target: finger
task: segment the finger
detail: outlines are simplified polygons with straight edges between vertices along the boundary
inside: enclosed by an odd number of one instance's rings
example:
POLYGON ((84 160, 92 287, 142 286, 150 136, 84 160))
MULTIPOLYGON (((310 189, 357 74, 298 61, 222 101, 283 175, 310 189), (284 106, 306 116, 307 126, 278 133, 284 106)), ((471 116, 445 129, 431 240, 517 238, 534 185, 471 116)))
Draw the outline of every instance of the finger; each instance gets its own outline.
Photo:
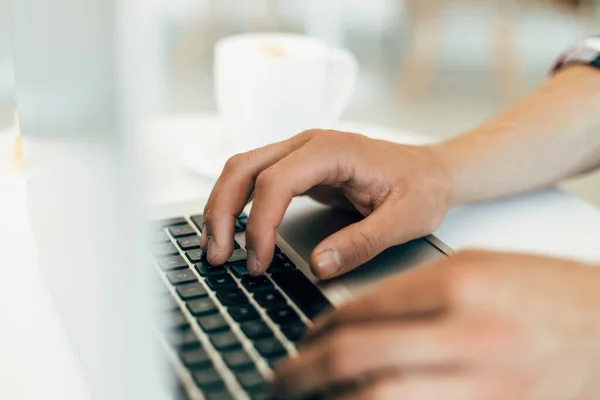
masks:
POLYGON ((349 301, 317 320, 306 340, 310 340, 338 326, 365 321, 387 319, 435 317, 449 310, 470 307, 479 307, 483 298, 487 296, 493 283, 486 271, 478 264, 481 260, 477 252, 470 252, 428 265, 413 269, 387 280, 361 296, 349 301))
POLYGON ((322 279, 329 279, 343 274, 363 264, 391 246, 404 243, 422 236, 428 233, 428 221, 418 221, 419 215, 415 211, 421 206, 413 195, 409 194, 400 195, 393 193, 388 195, 376 209, 362 221, 351 225, 333 234, 321 242, 314 250, 311 257, 311 261, 315 275, 322 279), (411 221, 400 227, 399 221, 411 221))
POLYGON ((392 319, 439 313, 448 307, 451 302, 452 293, 448 276, 451 271, 438 264, 433 264, 404 272, 397 276, 387 280, 362 295, 343 304, 336 309, 318 319, 306 339, 311 340, 341 325, 379 320, 392 319))
POLYGON ((254 192, 254 199, 246 227, 246 246, 248 253, 248 272, 254 275, 263 273, 269 265, 272 259, 276 236, 276 232, 293 197, 300 195, 317 185, 330 184, 337 181, 340 170, 336 159, 331 156, 331 151, 318 142, 310 141, 302 147, 260 173, 256 180, 254 192))
POLYGON ((314 274, 321 279, 329 279, 340 275, 351 270, 373 258, 382 251, 396 243, 394 233, 397 229, 397 225, 393 221, 393 211, 394 207, 390 201, 384 201, 382 205, 361 221, 348 226, 329 236, 316 246, 311 255, 311 264, 314 274))
POLYGON ((500 399, 500 397, 483 396, 480 383, 460 374, 448 374, 440 373, 426 374, 418 373, 386 378, 375 381, 371 384, 363 386, 357 393, 351 394, 338 399, 343 400, 386 400, 391 399, 414 400, 435 400, 439 399, 448 400, 461 400, 500 399))
POLYGON ((245 153, 237 155, 229 159, 221 175, 215 184, 204 210, 204 221, 207 233, 201 237, 201 248, 207 252, 208 261, 213 264, 223 264, 229 257, 233 249, 233 240, 235 219, 242 211, 253 191, 255 180, 259 173, 303 145, 311 136, 311 132, 307 131, 288 140, 270 145, 245 153))
POLYGON ((298 357, 287 360, 276 366, 275 392, 284 396, 308 394, 345 382, 355 381, 364 376, 371 376, 394 371, 409 371, 415 369, 435 369, 456 365, 461 362, 464 346, 459 346, 448 338, 457 337, 451 330, 456 328, 452 321, 440 321, 432 323, 374 323, 344 327, 300 349, 298 357))

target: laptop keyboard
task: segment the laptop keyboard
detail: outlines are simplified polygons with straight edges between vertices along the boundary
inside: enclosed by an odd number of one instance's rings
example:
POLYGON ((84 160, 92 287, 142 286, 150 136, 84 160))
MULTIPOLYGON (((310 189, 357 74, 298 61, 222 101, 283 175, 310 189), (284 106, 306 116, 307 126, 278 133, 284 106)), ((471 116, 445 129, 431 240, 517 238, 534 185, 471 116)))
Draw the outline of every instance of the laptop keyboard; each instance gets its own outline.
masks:
MULTIPOLYGON (((295 351, 295 347, 310 321, 332 305, 316 287, 276 245, 274 258, 266 274, 256 277, 248 275, 246 268, 246 251, 236 242, 232 256, 225 265, 215 266, 209 264, 199 245, 203 219, 201 214, 151 222, 150 252, 164 278, 159 292, 168 324, 165 335, 181 380, 177 393, 178 399, 270 399, 267 385, 274 363, 295 351)), ((244 232, 247 216, 243 213, 236 221, 236 233, 244 232)))

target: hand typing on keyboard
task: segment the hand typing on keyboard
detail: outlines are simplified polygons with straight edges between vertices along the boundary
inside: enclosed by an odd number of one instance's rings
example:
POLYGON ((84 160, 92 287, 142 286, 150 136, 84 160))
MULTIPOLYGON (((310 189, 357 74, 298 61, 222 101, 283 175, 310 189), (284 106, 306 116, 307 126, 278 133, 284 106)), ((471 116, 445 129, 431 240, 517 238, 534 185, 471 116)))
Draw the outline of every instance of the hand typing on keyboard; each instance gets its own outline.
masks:
POLYGON ((246 248, 248 252, 248 272, 254 276, 264 272, 271 262, 276 238, 276 231, 292 198, 299 195, 308 194, 320 201, 337 206, 355 209, 367 218, 328 237, 315 248, 311 258, 311 265, 316 276, 324 280, 340 275, 364 263, 387 248, 431 233, 443 220, 451 200, 451 178, 433 148, 408 146, 367 138, 361 135, 336 131, 309 130, 288 140, 232 157, 227 163, 204 209, 204 233, 200 244, 212 264, 223 264, 233 251, 233 240, 236 218, 252 196, 254 201, 246 229, 246 248))
POLYGON ((435 265, 421 267, 395 276, 316 321, 315 328, 299 349, 299 356, 277 363, 274 387, 277 398, 299 398, 350 383, 358 383, 349 399, 400 399, 405 400, 446 399, 483 400, 600 399, 600 348, 598 344, 600 299, 598 288, 600 269, 577 262, 530 255, 470 251, 460 253, 435 265))

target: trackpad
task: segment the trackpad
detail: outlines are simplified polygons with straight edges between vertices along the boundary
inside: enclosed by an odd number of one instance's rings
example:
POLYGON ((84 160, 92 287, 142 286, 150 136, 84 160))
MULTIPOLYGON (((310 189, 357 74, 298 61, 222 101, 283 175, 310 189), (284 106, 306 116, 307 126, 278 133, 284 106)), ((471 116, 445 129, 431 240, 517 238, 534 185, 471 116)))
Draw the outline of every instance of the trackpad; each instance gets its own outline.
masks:
MULTIPOLYGON (((321 205, 307 198, 297 198, 292 203, 278 232, 288 244, 309 264, 310 255, 315 246, 322 240, 333 233, 361 219, 359 214, 337 210, 321 205)), ((445 256, 445 254, 424 239, 418 239, 408 243, 390 248, 368 262, 341 277, 327 283, 323 288, 327 290, 329 286, 339 287, 341 285, 352 294, 365 289, 378 282, 385 277, 398 273, 412 267, 432 262, 445 256)), ((398 225, 400 230, 402 222, 398 220, 398 225)))

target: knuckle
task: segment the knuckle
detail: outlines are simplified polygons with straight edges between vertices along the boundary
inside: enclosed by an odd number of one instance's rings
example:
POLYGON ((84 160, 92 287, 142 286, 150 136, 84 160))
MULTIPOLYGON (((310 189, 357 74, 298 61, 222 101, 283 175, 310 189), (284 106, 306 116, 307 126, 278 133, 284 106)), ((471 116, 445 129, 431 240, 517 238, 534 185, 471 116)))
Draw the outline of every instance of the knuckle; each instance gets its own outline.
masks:
POLYGON ((204 211, 203 216, 203 224, 208 227, 210 227, 213 221, 214 217, 214 213, 211 208, 207 206, 204 211))
POLYGON ((338 131, 332 130, 314 130, 312 135, 311 140, 314 144, 318 144, 319 146, 323 146, 327 144, 335 142, 339 142, 339 139, 343 137, 344 133, 338 131))
POLYGON ((460 303, 463 298, 465 286, 467 286, 471 280, 479 274, 478 271, 471 267, 470 264, 466 265, 455 265, 448 269, 446 284, 447 295, 451 304, 460 303))
POLYGON ((520 349, 531 348, 531 343, 528 343, 527 336, 521 326, 510 318, 503 316, 496 315, 470 321, 472 323, 465 323, 461 328, 449 333, 449 336, 454 348, 465 354, 477 357, 497 357, 508 352, 518 351, 520 349))
POLYGON ((248 158, 247 153, 238 153, 229 158, 226 163, 223 171, 230 172, 240 169, 245 163, 247 159, 248 158))
POLYGON ((276 169, 273 166, 263 171, 257 176, 255 184, 255 189, 259 191, 263 191, 269 189, 277 184, 278 178, 278 174, 276 169))
POLYGON ((307 131, 306 131, 310 138, 313 139, 320 139, 326 136, 326 131, 321 129, 311 129, 307 131))
POLYGON ((298 137, 300 137, 306 139, 311 139, 322 130, 318 129, 307 129, 309 130, 305 130, 296 135, 298 137))
POLYGON ((498 284, 497 279, 492 268, 485 268, 494 262, 490 257, 490 252, 478 250, 466 250, 459 253, 452 257, 447 267, 447 287, 451 300, 469 303, 484 300, 480 297, 498 284), (473 298, 475 293, 477 298, 473 298))

